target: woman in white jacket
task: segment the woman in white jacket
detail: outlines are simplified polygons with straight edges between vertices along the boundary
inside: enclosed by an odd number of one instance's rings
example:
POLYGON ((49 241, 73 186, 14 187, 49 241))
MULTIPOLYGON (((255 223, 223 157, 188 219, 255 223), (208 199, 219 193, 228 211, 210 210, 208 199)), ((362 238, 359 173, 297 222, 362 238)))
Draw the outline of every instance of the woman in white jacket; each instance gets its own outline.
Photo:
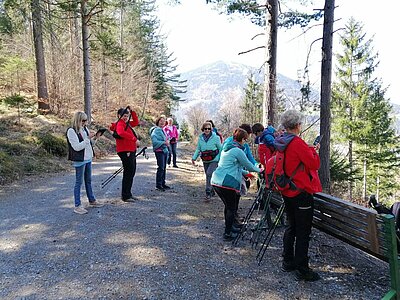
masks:
POLYGON ((68 159, 73 161, 73 165, 76 171, 76 177, 74 191, 74 195, 75 205, 74 212, 78 214, 85 214, 88 212, 85 208, 81 206, 80 192, 83 179, 84 179, 86 192, 89 202, 89 207, 101 207, 104 205, 97 202, 93 193, 91 184, 92 162, 94 155, 91 138, 98 138, 86 128, 87 116, 84 112, 76 112, 72 121, 72 126, 67 131, 67 139, 69 151, 68 155, 68 159))

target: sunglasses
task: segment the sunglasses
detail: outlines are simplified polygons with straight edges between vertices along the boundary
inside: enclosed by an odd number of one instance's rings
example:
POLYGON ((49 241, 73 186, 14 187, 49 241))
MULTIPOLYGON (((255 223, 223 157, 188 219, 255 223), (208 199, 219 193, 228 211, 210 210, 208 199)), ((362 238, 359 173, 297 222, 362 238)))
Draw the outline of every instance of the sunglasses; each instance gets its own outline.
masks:
POLYGON ((205 128, 202 130, 211 130, 211 128, 205 128))
POLYGON ((87 119, 83 119, 85 120, 82 120, 82 122, 87 122, 87 119))

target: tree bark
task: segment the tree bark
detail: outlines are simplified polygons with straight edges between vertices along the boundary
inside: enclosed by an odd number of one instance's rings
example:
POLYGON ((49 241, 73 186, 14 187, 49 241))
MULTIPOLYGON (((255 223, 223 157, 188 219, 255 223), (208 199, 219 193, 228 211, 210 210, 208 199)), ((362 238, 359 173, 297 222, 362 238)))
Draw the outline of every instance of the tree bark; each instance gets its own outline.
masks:
POLYGON ((89 35, 89 29, 88 24, 90 17, 87 12, 87 0, 82 0, 81 3, 82 32, 83 59, 84 79, 84 111, 87 115, 89 125, 91 122, 91 73, 90 58, 89 35))
POLYGON ((276 74, 277 52, 277 34, 278 0, 267 0, 266 23, 266 34, 267 38, 266 57, 266 63, 264 67, 264 86, 263 109, 263 122, 264 126, 270 122, 271 124, 276 125, 275 107, 276 97, 276 74))
POLYGON ((330 193, 330 145, 331 123, 331 114, 330 110, 331 94, 332 63, 332 54, 333 32, 335 1, 333 0, 326 0, 324 10, 324 21, 323 32, 322 53, 321 76, 321 94, 320 125, 320 136, 323 137, 321 141, 319 154, 320 153, 321 166, 319 172, 321 182, 324 192, 330 193))
POLYGON ((34 41, 35 56, 36 70, 37 79, 38 99, 38 113, 44 113, 49 111, 50 107, 48 99, 49 98, 48 94, 46 76, 46 72, 44 52, 43 37, 42 31, 43 29, 42 24, 41 11, 40 0, 31 0, 32 22, 32 26, 34 41))

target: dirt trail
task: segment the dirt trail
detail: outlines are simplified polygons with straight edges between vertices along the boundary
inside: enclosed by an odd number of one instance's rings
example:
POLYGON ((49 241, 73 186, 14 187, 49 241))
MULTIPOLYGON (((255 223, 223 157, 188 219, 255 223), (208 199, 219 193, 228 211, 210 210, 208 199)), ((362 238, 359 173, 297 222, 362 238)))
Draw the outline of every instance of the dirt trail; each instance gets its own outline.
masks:
MULTIPOLYGON (((314 283, 295 282, 293 274, 280 271, 281 239, 283 228, 279 228, 261 266, 257 265, 255 258, 256 252, 245 240, 237 248, 222 240, 223 226, 223 205, 217 197, 210 203, 203 203, 204 178, 202 166, 191 166, 189 152, 179 148, 178 157, 179 169, 167 168, 167 183, 175 188, 171 191, 159 192, 154 189, 156 165, 152 152, 149 161, 140 156, 134 184, 134 195, 140 199, 132 204, 119 201, 121 174, 104 189, 100 188, 100 183, 121 166, 117 155, 94 163, 93 187, 97 199, 108 204, 103 208, 91 209, 87 215, 73 214, 73 196, 74 172, 26 180, 16 185, 2 189, 0 195, 0 299, 247 299, 379 299, 389 288, 387 265, 322 234, 314 231, 310 252, 312 265, 324 279, 314 283)), ((247 208, 251 203, 250 196, 241 201, 241 213, 245 214, 247 208)), ((83 204, 87 201, 83 195, 83 204)))

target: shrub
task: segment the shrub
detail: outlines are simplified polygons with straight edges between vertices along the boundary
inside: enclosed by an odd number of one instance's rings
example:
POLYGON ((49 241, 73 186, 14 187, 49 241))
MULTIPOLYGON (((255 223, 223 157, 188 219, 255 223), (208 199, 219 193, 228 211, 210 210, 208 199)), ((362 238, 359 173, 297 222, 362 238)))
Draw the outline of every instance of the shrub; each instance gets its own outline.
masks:
POLYGON ((56 136, 49 132, 36 132, 35 134, 38 139, 40 145, 46 152, 59 157, 66 157, 67 153, 67 144, 66 139, 67 138, 63 137, 56 136))

